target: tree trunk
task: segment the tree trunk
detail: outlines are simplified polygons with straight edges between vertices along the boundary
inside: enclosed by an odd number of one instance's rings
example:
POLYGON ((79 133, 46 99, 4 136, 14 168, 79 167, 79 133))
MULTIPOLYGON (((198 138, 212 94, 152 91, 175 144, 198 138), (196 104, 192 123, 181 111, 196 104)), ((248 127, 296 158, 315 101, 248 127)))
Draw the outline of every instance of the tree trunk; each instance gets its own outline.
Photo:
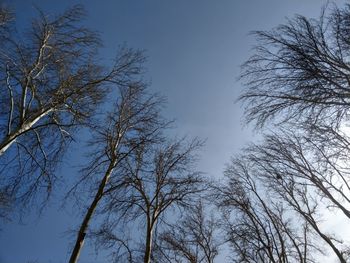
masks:
POLYGON ((147 227, 146 240, 146 244, 144 258, 144 263, 150 263, 151 257, 152 247, 153 229, 152 225, 151 220, 150 218, 147 218, 147 227))
POLYGON ((17 130, 12 133, 7 135, 0 143, 0 156, 4 154, 16 140, 17 138, 18 137, 30 130, 37 122, 51 112, 54 109, 50 108, 52 109, 44 110, 33 119, 29 121, 25 121, 17 130))
POLYGON ((97 192, 94 199, 91 204, 88 210, 80 227, 74 248, 71 254, 70 258, 69 263, 76 263, 78 260, 80 253, 81 250, 83 246, 86 233, 87 230, 91 219, 93 214, 96 209, 98 203, 101 199, 102 198, 104 189, 110 177, 114 167, 114 163, 111 163, 103 179, 100 184, 97 192))
POLYGON ((9 135, 11 136, 6 136, 0 144, 0 156, 4 154, 9 147, 16 141, 16 136, 12 135, 13 136, 9 135))

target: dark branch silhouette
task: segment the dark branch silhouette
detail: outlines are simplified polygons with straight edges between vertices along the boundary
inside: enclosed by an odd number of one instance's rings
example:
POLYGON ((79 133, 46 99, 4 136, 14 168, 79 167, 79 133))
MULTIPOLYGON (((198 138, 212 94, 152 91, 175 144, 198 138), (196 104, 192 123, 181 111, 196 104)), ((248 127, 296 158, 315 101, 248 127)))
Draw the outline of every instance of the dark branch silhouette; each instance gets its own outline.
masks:
POLYGON ((168 124, 159 114, 164 100, 157 95, 147 94, 146 88, 145 84, 137 83, 128 87, 121 87, 118 101, 115 105, 113 110, 104 121, 92 127, 94 134, 90 142, 90 147, 92 147, 89 164, 82 171, 82 177, 71 190, 69 194, 75 194, 79 198, 83 183, 89 184, 91 189, 95 194, 91 203, 86 209, 87 209, 77 235, 76 242, 70 258, 70 262, 77 262, 81 250, 87 233, 89 229, 89 225, 102 199, 107 198, 114 191, 127 184, 124 179, 125 173, 121 167, 123 163, 140 149, 157 142, 161 139, 161 134, 168 124))
POLYGON ((98 61, 97 51, 100 45, 100 39, 96 33, 82 25, 82 20, 85 12, 81 6, 75 6, 58 16, 47 16, 38 10, 38 17, 33 20, 30 29, 22 34, 17 32, 12 21, 14 17, 5 9, 0 9, 0 82, 3 87, 0 91, 0 167, 2 182, 1 187, 10 188, 13 198, 27 202, 38 192, 43 193, 41 189, 45 189, 48 197, 55 181, 55 168, 72 140, 77 129, 87 123, 108 92, 113 88, 127 86, 139 76, 143 69, 142 64, 144 60, 142 52, 124 48, 120 49, 110 69, 101 65, 98 61))
POLYGON ((340 122, 347 118, 350 101, 348 92, 350 85, 349 75, 350 71, 348 60, 350 48, 348 37, 350 25, 350 5, 347 5, 342 9, 335 7, 327 14, 325 9, 319 19, 308 19, 302 16, 298 16, 270 31, 258 31, 253 33, 258 41, 254 55, 243 65, 241 78, 244 82, 247 88, 240 98, 246 105, 246 116, 248 121, 255 121, 258 127, 264 125, 266 121, 275 118, 279 123, 294 120, 298 122, 316 123, 321 120, 334 127, 339 126, 340 122))
POLYGON ((213 212, 209 217, 203 208, 207 208, 207 205, 200 202, 192 208, 188 209, 182 220, 169 225, 167 229, 158 236, 158 239, 155 243, 155 249, 154 262, 164 263, 177 262, 200 263, 213 263, 219 252, 219 248, 222 244, 222 240, 218 237, 220 231, 218 218, 215 218, 213 212))
MULTIPOLYGON (((156 239, 155 230, 162 227, 166 220, 166 215, 176 208, 185 208, 194 205, 196 201, 205 188, 203 176, 194 170, 194 166, 196 159, 196 153, 203 143, 195 139, 187 143, 183 140, 179 140, 171 142, 166 141, 160 144, 149 145, 150 147, 139 148, 137 152, 127 158, 121 173, 123 177, 111 183, 111 187, 106 189, 107 196, 101 213, 107 213, 107 218, 104 224, 111 225, 125 224, 125 229, 129 227, 134 228, 135 224, 139 224, 142 230, 141 235, 144 238, 140 241, 139 249, 134 249, 130 248, 134 253, 135 262, 151 262, 153 251, 153 246, 156 239)), ((134 239, 134 248, 136 243, 134 239)), ((122 261, 121 257, 117 257, 122 261)))
POLYGON ((316 252, 320 250, 313 239, 308 222, 299 223, 295 216, 289 210, 288 206, 279 198, 271 193, 271 190, 264 186, 257 176, 256 169, 261 168, 249 159, 245 157, 233 159, 231 164, 227 168, 225 172, 226 179, 224 184, 216 186, 216 202, 223 214, 223 228, 226 233, 226 239, 233 252, 231 257, 234 262, 316 262, 314 258, 316 252))

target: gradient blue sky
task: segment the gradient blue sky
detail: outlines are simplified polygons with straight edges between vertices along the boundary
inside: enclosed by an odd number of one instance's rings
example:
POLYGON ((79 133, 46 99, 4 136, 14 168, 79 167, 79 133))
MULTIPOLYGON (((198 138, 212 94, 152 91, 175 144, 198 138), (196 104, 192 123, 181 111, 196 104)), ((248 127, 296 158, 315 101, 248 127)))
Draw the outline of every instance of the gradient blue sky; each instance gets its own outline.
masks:
MULTIPOLYGON (((176 133, 180 135, 186 134, 208 139, 200 164, 201 170, 216 178, 220 176, 228 159, 253 138, 249 127, 242 127, 242 110, 239 104, 234 103, 242 88, 237 78, 239 74, 239 67, 249 56, 254 40, 248 33, 253 30, 266 30, 286 21, 286 18, 298 14, 316 18, 320 13, 320 8, 327 1, 315 0, 223 0, 218 1, 182 0, 152 0, 148 1, 106 0, 95 1, 57 0, 35 1, 17 0, 5 1, 16 13, 19 24, 23 27, 29 25, 28 19, 36 13, 34 5, 49 13, 57 13, 74 4, 81 3, 86 7, 88 14, 86 25, 101 33, 104 45, 101 55, 107 62, 112 60, 119 44, 125 43, 134 48, 146 49, 149 58, 147 65, 147 78, 152 81, 152 89, 160 92, 168 98, 167 116, 178 119, 176 133)), ((68 258, 69 244, 73 239, 65 232, 78 224, 81 216, 69 210, 59 210, 59 194, 58 192, 39 220, 34 211, 19 224, 17 220, 1 225, 0 240, 0 263, 45 262, 67 262, 68 258)), ((94 262, 105 262, 102 252, 98 257, 87 241, 79 262, 85 263, 94 262)), ((79 157, 71 153, 66 165, 60 172, 65 176, 74 176, 75 170, 69 168, 79 157)))

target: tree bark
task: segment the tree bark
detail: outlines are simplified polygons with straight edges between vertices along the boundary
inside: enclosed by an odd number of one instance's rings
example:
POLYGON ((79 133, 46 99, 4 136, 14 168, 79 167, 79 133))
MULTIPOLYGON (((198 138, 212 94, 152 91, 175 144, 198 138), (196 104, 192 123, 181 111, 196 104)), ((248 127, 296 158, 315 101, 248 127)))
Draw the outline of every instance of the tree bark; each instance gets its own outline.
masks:
POLYGON ((152 223, 150 218, 148 216, 147 221, 147 227, 146 240, 146 244, 144 258, 144 263, 150 263, 151 257, 152 248, 153 228, 152 223))
POLYGON ((101 199, 102 198, 104 189, 112 173, 114 167, 114 163, 111 163, 108 168, 107 172, 106 172, 104 177, 100 184, 97 192, 88 210, 80 227, 78 234, 73 251, 72 251, 69 263, 76 263, 78 260, 80 253, 81 250, 83 246, 86 233, 93 214, 96 209, 98 203, 101 199))
POLYGON ((4 154, 16 140, 17 138, 28 131, 41 119, 54 110, 52 108, 50 109, 44 110, 39 114, 29 121, 26 121, 23 123, 21 125, 16 131, 12 133, 7 135, 0 143, 0 156, 4 154))
POLYGON ((16 141, 16 137, 18 136, 11 135, 10 136, 6 136, 0 144, 0 156, 4 154, 8 148, 16 141))

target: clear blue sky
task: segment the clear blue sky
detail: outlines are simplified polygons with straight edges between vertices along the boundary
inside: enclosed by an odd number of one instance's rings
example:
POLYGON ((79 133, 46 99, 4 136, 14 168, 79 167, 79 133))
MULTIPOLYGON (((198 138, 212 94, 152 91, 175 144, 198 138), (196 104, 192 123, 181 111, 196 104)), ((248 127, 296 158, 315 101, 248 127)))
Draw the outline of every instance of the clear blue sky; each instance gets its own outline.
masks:
MULTIPOLYGON (((113 59, 117 46, 125 42, 131 47, 145 49, 149 58, 147 65, 147 78, 152 79, 152 89, 167 96, 169 104, 166 112, 167 116, 178 119, 176 133, 207 138, 207 143, 202 155, 200 169, 214 177, 220 177, 225 164, 233 154, 253 138, 248 126, 244 129, 241 124, 242 112, 240 105, 234 103, 242 87, 238 81, 239 67, 249 56, 254 40, 248 33, 252 30, 271 29, 295 14, 316 17, 320 14, 320 8, 327 1, 315 0, 223 0, 219 1, 201 0, 122 0, 77 1, 73 0, 28 0, 4 0, 15 12, 22 28, 29 25, 28 19, 34 15, 36 6, 49 13, 57 13, 76 3, 81 3, 86 7, 88 14, 86 25, 100 32, 104 43, 104 48, 101 54, 108 61, 113 59)), ((67 262, 69 246, 73 239, 65 232, 77 225, 82 216, 69 210, 59 210, 59 192, 39 219, 35 215, 35 211, 23 220, 23 224, 19 224, 17 220, 1 225, 0 240, 0 263, 45 262, 67 262)), ((80 263, 105 262, 103 254, 96 256, 88 241, 81 257, 80 263)), ((75 170, 70 168, 79 157, 71 153, 69 160, 60 172, 65 176, 75 176, 75 170)))

